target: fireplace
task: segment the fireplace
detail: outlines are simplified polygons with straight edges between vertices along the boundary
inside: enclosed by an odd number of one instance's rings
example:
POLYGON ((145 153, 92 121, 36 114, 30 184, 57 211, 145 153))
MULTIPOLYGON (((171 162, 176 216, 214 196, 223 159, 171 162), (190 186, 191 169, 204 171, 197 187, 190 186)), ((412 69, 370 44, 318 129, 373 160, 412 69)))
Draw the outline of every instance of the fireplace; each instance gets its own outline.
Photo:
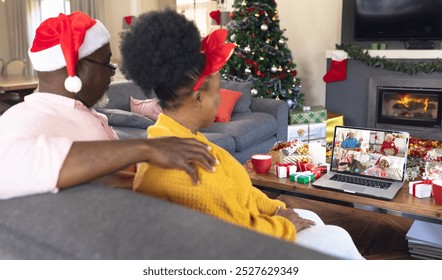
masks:
POLYGON ((405 80, 401 79, 375 78, 370 78, 369 91, 368 114, 367 122, 370 127, 395 129, 409 132, 411 136, 432 139, 442 140, 442 81, 437 80, 415 79, 409 79, 405 80))

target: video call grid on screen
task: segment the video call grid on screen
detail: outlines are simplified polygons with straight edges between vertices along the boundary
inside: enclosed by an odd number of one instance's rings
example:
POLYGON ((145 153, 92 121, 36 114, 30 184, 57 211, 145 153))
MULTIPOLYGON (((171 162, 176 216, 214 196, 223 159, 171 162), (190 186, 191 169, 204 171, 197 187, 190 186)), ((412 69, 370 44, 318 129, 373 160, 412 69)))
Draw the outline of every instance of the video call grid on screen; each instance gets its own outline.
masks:
POLYGON ((341 127, 336 127, 335 132, 333 146, 333 152, 331 166, 331 170, 345 173, 398 181, 403 181, 408 149, 408 133, 395 131, 383 131, 364 129, 341 127), (387 162, 387 169, 381 169, 380 167, 381 159, 387 162))

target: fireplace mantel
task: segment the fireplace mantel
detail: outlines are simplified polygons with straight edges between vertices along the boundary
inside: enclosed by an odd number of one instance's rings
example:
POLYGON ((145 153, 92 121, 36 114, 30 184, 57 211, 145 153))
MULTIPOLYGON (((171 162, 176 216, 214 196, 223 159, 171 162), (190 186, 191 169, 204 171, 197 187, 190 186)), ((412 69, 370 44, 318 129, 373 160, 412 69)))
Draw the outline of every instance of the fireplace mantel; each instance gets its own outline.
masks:
MULTIPOLYGON (((368 53, 373 57, 380 56, 378 57, 383 57, 387 59, 433 59, 442 58, 442 50, 439 49, 435 50, 411 50, 399 49, 395 50, 368 50, 368 53)), ((334 50, 327 50, 325 54, 326 58, 329 59, 331 58, 331 54, 334 50)))

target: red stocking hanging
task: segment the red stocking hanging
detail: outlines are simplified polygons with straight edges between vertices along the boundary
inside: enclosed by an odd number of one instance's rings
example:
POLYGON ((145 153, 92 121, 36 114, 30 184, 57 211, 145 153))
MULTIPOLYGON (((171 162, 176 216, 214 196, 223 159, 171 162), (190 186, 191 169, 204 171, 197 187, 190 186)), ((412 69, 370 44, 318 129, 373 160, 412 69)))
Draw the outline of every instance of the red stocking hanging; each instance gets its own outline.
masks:
POLYGON ((346 79, 347 65, 347 61, 348 55, 345 51, 339 50, 337 50, 332 52, 331 63, 330 68, 326 74, 324 75, 323 80, 328 83, 332 82, 341 81, 346 79))

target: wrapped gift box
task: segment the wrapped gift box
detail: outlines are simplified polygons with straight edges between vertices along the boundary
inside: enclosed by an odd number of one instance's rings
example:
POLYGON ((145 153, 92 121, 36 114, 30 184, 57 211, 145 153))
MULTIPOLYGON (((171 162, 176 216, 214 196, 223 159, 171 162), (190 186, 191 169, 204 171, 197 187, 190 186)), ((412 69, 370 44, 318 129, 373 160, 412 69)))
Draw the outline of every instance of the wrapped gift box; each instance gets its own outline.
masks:
POLYGON ((289 114, 290 116, 289 123, 292 124, 303 124, 314 123, 325 122, 327 119, 327 110, 322 106, 313 106, 307 111, 302 110, 304 109, 300 109, 290 110, 289 114))
POLYGON ((286 178, 295 173, 297 169, 296 165, 293 163, 276 163, 275 168, 275 175, 280 178, 286 178))
POLYGON ((430 180, 426 180, 422 181, 410 181, 409 184, 409 193, 414 196, 420 198, 424 198, 429 197, 431 196, 432 188, 432 181, 430 180))
POLYGON ((288 125, 288 141, 295 139, 306 142, 319 142, 325 145, 326 143, 326 122, 319 122, 321 123, 306 124, 288 125))
POLYGON ((343 115, 339 115, 331 112, 327 112, 326 129, 326 141, 327 143, 331 143, 333 142, 334 132, 335 126, 339 126, 337 125, 343 126, 344 124, 344 122, 343 115))
POLYGON ((314 175, 312 172, 306 171, 308 172, 298 172, 291 175, 290 176, 290 180, 296 182, 304 184, 306 184, 314 180, 314 175))

